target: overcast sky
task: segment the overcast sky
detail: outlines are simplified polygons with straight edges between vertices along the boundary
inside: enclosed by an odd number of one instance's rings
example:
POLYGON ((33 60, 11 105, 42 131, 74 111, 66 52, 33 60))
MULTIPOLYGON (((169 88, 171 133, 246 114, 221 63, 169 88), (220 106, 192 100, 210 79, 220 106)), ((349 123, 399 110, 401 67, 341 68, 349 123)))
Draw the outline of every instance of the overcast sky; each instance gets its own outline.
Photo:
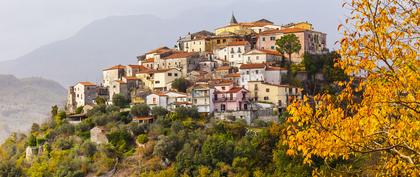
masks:
MULTIPOLYGON (((264 17, 275 22, 286 22, 286 20, 310 20, 317 29, 328 34, 330 45, 333 41, 338 40, 339 36, 335 30, 344 13, 340 0, 228 0, 122 0, 0 0, 0 61, 14 59, 27 53, 43 45, 59 40, 65 39, 71 36, 84 26, 95 20, 110 16, 151 14, 163 18, 169 19, 188 10, 196 8, 231 8, 241 21, 241 17, 251 18, 255 15, 255 19, 259 18, 263 15, 274 14, 265 12, 264 9, 256 7, 254 12, 244 12, 237 8, 236 4, 244 2, 252 4, 252 2, 265 3, 269 3, 279 7, 279 13, 283 17, 264 17)), ((232 12, 226 12, 228 17, 232 12)))

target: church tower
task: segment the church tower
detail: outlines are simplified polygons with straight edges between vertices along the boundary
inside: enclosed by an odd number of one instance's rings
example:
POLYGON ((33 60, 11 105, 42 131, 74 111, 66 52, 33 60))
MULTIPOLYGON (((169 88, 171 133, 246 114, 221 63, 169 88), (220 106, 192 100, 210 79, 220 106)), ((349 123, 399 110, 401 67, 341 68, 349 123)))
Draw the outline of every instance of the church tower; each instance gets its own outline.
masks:
POLYGON ((232 16, 230 21, 230 25, 233 25, 238 24, 238 23, 235 17, 233 12, 232 11, 232 16))

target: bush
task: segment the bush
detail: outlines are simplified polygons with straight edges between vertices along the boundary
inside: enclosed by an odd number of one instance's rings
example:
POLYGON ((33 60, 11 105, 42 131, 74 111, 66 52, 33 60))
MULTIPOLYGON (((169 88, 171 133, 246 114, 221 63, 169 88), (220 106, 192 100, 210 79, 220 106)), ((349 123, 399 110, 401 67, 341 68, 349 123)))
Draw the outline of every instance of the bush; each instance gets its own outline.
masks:
POLYGON ((131 109, 130 114, 134 116, 140 116, 144 117, 145 116, 149 116, 150 112, 150 107, 146 104, 141 104, 137 105, 134 105, 131 109))
POLYGON ((95 154, 97 150, 96 145, 91 142, 85 142, 81 145, 80 149, 81 153, 86 156, 90 157, 94 155, 95 154))
POLYGON ((152 108, 151 113, 152 115, 157 116, 159 117, 164 116, 169 113, 168 112, 165 108, 164 108, 160 106, 156 106, 152 108))
POLYGON ((83 106, 80 106, 76 108, 75 113, 77 114, 81 114, 83 111, 83 106))
POLYGON ((186 92, 187 88, 189 87, 190 83, 187 79, 183 78, 179 78, 175 79, 172 83, 172 88, 173 88, 179 91, 180 92, 186 92))
POLYGON ((137 137, 137 142, 141 144, 144 144, 148 142, 148 138, 146 134, 142 134, 137 137))

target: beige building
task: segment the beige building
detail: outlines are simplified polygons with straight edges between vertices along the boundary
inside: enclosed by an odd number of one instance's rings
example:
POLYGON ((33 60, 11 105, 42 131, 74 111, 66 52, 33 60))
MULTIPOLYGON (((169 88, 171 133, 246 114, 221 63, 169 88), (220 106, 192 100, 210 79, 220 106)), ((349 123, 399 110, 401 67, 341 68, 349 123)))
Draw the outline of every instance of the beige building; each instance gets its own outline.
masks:
POLYGON ((156 90, 165 91, 170 89, 172 83, 175 79, 180 78, 182 77, 182 73, 180 70, 172 68, 172 69, 152 70, 143 71, 137 74, 136 77, 140 79, 146 88, 148 88, 152 90, 156 90))
POLYGON ((74 96, 76 105, 75 106, 76 108, 82 106, 93 104, 95 103, 95 100, 98 95, 98 88, 96 84, 89 82, 80 82, 73 87, 74 91, 74 96))
POLYGON ((122 65, 117 65, 103 70, 103 80, 102 82, 104 87, 109 87, 113 81, 117 80, 121 80, 124 75, 125 77, 125 72, 126 66, 122 65))
POLYGON ((176 52, 166 57, 162 58, 158 64, 160 67, 157 69, 177 69, 181 70, 182 74, 182 77, 186 77, 188 73, 199 68, 199 63, 201 60, 199 53, 191 52, 176 52))
POLYGON ((284 108, 288 106, 294 99, 301 99, 302 95, 301 93, 301 89, 299 88, 288 85, 283 85, 266 83, 261 81, 248 81, 248 89, 250 92, 250 96, 253 101, 261 102, 265 102, 274 104, 278 107, 280 108, 284 108))
POLYGON ((118 94, 122 95, 127 98, 131 98, 128 96, 130 96, 128 90, 127 83, 121 80, 115 80, 114 82, 113 80, 108 88, 109 94, 109 101, 112 101, 112 99, 114 95, 118 94))
POLYGON ((258 49, 254 49, 248 52, 243 55, 243 59, 242 63, 246 64, 255 63, 269 63, 282 60, 281 59, 281 56, 279 52, 271 50, 258 49))

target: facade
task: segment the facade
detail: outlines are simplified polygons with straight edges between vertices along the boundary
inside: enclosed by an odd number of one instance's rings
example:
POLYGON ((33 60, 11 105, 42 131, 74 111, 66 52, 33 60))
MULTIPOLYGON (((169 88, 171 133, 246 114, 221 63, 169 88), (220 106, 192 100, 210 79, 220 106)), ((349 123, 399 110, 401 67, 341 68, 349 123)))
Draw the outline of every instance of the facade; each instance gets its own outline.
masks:
POLYGON ((127 75, 125 73, 126 66, 121 65, 117 65, 110 68, 106 69, 103 70, 103 80, 102 82, 104 87, 109 87, 113 81, 117 80, 121 80, 123 76, 127 75))
POLYGON ((82 106, 93 104, 95 103, 95 100, 98 95, 97 88, 98 88, 96 84, 89 82, 80 82, 73 87, 74 88, 75 100, 76 105, 75 106, 76 108, 82 106))
POLYGON ((240 84, 239 80, 240 82, 240 73, 238 72, 236 73, 232 73, 225 75, 225 76, 224 78, 231 81, 236 85, 239 85, 240 84))
POLYGON ((183 78, 184 77, 186 77, 188 73, 194 70, 199 68, 199 63, 201 60, 199 53, 189 52, 176 52, 164 58, 162 58, 158 64, 160 67, 157 69, 177 69, 181 70, 183 78))
POLYGON ((197 107, 199 113, 209 114, 213 112, 214 110, 214 105, 213 101, 214 93, 214 89, 210 87, 208 83, 197 83, 197 84, 193 86, 191 93, 192 99, 192 104, 197 107))
POLYGON ((109 96, 109 101, 112 102, 113 96, 117 94, 119 94, 123 96, 128 99, 130 98, 130 95, 128 89, 127 83, 121 80, 116 80, 112 81, 108 88, 109 96))
POLYGON ((243 55, 243 62, 241 62, 245 64, 256 63, 270 63, 278 61, 282 60, 281 59, 281 55, 279 52, 275 51, 259 49, 255 49, 248 52, 243 55))
POLYGON ((242 87, 247 88, 248 86, 248 81, 264 81, 265 79, 265 70, 267 66, 265 64, 261 63, 252 63, 250 64, 242 64, 239 69, 240 76, 239 85, 242 87))
POLYGON ((146 88, 148 88, 151 90, 156 90, 165 91, 170 89, 171 88, 171 84, 175 79, 183 77, 182 76, 182 72, 177 69, 171 68, 173 69, 154 70, 150 70, 141 72, 136 75, 136 77, 140 79, 146 88))
POLYGON ((135 77, 135 75, 141 71, 149 69, 142 65, 127 65, 126 70, 126 76, 131 77, 135 77))
POLYGON ((214 78, 217 79, 221 79, 225 78, 225 76, 229 74, 234 72, 235 71, 234 68, 233 68, 229 66, 221 66, 217 68, 216 69, 214 73, 214 78))
POLYGON ((261 81, 249 81, 248 86, 250 94, 250 98, 254 101, 259 102, 264 102, 271 103, 275 105, 279 108, 286 108, 293 100, 297 99, 301 99, 302 96, 301 89, 288 85, 286 85, 272 84, 261 81))
POLYGON ((152 108, 156 106, 159 106, 164 108, 167 109, 168 104, 168 96, 163 93, 159 92, 155 92, 157 93, 153 93, 147 96, 146 97, 146 104, 148 105, 152 108))
POLYGON ((282 84, 287 77, 287 68, 276 67, 272 66, 267 66, 265 72, 264 81, 268 83, 277 84, 282 84))
MULTIPOLYGON (((301 46, 301 50, 297 53, 292 53, 292 62, 298 63, 302 61, 304 53, 317 54, 323 54, 328 51, 326 44, 326 35, 327 34, 311 30, 305 28, 309 28, 309 25, 304 28, 299 28, 295 27, 290 28, 286 28, 279 30, 272 30, 261 33, 258 37, 257 42, 257 49, 275 50, 276 46, 276 40, 280 39, 284 35, 291 34, 295 34, 298 38, 300 42, 301 46)), ((289 57, 286 54, 285 57, 289 57)))
POLYGON ((214 108, 216 112, 225 112, 244 111, 249 110, 249 94, 248 90, 244 89, 245 88, 233 86, 233 84, 229 85, 216 85, 215 87, 214 100, 214 108))
POLYGON ((247 41, 231 41, 233 42, 229 42, 226 47, 219 49, 215 51, 216 55, 216 57, 223 60, 228 62, 229 64, 229 66, 238 67, 239 67, 240 64, 242 64, 243 58, 243 54, 251 50, 251 46, 249 42, 247 41))

